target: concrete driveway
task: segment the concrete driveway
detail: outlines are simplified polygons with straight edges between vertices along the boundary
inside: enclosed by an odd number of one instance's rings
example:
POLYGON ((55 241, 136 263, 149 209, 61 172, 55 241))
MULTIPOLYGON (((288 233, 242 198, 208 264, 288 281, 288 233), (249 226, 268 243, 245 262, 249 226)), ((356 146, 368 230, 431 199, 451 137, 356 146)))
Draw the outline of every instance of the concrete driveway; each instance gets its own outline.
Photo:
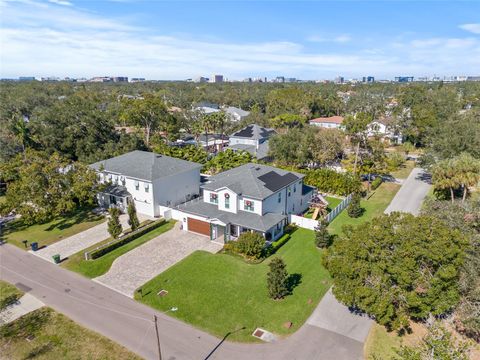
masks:
POLYGON ((422 168, 414 168, 407 179, 403 182, 402 186, 385 211, 386 214, 396 211, 408 212, 414 215, 418 215, 423 201, 431 186, 430 181, 430 177, 422 168))
MULTIPOLYGON (((48 261, 53 262, 52 256, 56 254, 60 254, 62 260, 63 259, 106 239, 110 237, 108 230, 107 221, 72 236, 45 247, 35 252, 29 251, 34 254, 48 261)), ((120 215, 120 221, 124 230, 129 228, 127 214, 120 215)), ((139 222, 146 221, 148 217, 138 214, 139 222)))
POLYGON ((135 290, 145 283, 197 250, 204 250, 213 253, 217 252, 222 248, 221 244, 210 241, 208 237, 180 230, 180 222, 177 222, 174 228, 149 241, 141 246, 134 249, 116 259, 107 273, 93 280, 96 281, 129 297, 133 297, 135 290))

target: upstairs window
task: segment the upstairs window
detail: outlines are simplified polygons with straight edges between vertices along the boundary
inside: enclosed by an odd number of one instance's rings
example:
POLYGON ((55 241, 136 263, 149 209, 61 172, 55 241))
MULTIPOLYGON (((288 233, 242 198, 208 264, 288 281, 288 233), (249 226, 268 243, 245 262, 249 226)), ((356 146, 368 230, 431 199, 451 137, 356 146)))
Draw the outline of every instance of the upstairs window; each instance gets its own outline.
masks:
POLYGON ((139 181, 135 181, 135 190, 137 190, 138 192, 139 188, 139 181))
POLYGON ((210 203, 217 204, 218 204, 218 198, 217 194, 211 193, 210 194, 210 203))
POLYGON ((287 192, 288 190, 288 197, 292 196, 291 195, 291 188, 289 185, 287 192))
POLYGON ((228 209, 230 208, 230 195, 227 193, 226 192, 224 196, 225 198, 225 208, 228 209))
POLYGON ((254 202, 249 200, 245 200, 244 203, 244 210, 249 211, 254 211, 254 202))
POLYGON ((296 184, 294 184, 293 191, 295 194, 296 190, 296 184))
POLYGON ((149 184, 145 184, 145 188, 144 186, 145 190, 145 192, 148 193, 149 191, 149 184))
POLYGON ((281 192, 279 192, 278 195, 278 203, 281 203, 281 192))

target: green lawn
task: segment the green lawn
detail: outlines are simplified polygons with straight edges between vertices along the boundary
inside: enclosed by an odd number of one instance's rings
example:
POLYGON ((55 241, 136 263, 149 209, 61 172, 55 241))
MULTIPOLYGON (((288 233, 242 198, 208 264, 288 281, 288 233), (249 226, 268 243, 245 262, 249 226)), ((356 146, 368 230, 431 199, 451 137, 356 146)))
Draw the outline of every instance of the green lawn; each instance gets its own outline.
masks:
POLYGON ((11 323, 0 327, 0 344, 1 358, 14 360, 27 359, 63 359, 67 360, 80 359, 103 359, 136 360, 140 358, 120 345, 101 335, 85 328, 51 309, 44 307, 25 315, 11 323), (33 337, 27 340, 29 336, 33 337))
POLYGON ((0 310, 1 310, 13 302, 14 302, 18 299, 24 294, 14 286, 6 282, 2 281, 0 281, 0 310))
POLYGON ((372 326, 364 347, 364 356, 366 360, 384 359, 395 360, 400 360, 396 354, 395 349, 399 349, 401 345, 401 337, 394 332, 387 332, 384 326, 374 323, 372 326))
POLYGON ((90 248, 81 251, 71 256, 66 260, 61 263, 61 266, 90 278, 101 276, 109 270, 114 260, 120 256, 171 229, 174 225, 176 221, 168 221, 157 228, 138 238, 94 260, 85 260, 84 253, 112 240, 111 238, 96 244, 90 248))
MULTIPOLYGON (((334 197, 326 196, 325 198, 328 202, 329 204, 327 208, 327 211, 330 212, 343 201, 343 199, 334 197)), ((309 209, 304 215, 305 218, 312 218, 312 214, 313 216, 314 209, 309 209)))
POLYGON ((364 214, 358 218, 350 218, 345 210, 341 213, 330 223, 329 228, 331 234, 341 235, 342 231, 342 227, 347 224, 352 225, 357 225, 370 220, 382 214, 389 204, 399 189, 401 185, 386 182, 381 184, 379 188, 369 195, 368 199, 362 199, 361 205, 365 210, 364 214))
POLYGON ((273 300, 268 297, 266 282, 269 259, 259 264, 248 264, 241 259, 225 254, 212 254, 201 251, 196 252, 150 281, 142 287, 143 299, 137 291, 136 299, 157 309, 164 311, 177 306, 179 311, 169 314, 222 338, 228 333, 232 332, 228 340, 248 342, 257 341, 250 335, 257 326, 280 335, 288 335, 298 330, 312 312, 331 284, 328 273, 321 265, 322 252, 315 247, 313 230, 299 229, 292 233, 291 238, 275 255, 280 257, 287 263, 287 270, 293 279, 300 279, 300 283, 293 289, 293 293, 282 300, 273 300), (170 293, 162 298, 157 295, 160 289, 165 289, 170 293), (283 324, 290 321, 294 324, 289 330, 283 324))
POLYGON ((29 244, 35 241, 39 243, 39 247, 51 244, 85 230, 106 221, 104 217, 93 213, 89 210, 81 210, 69 215, 64 216, 43 224, 25 225, 21 219, 15 220, 7 224, 2 239, 7 242, 19 247, 25 249, 24 245, 22 241, 27 239, 29 244))
POLYGON ((406 179, 409 175, 415 166, 415 161, 411 160, 407 160, 398 170, 391 172, 391 175, 398 179, 406 179))

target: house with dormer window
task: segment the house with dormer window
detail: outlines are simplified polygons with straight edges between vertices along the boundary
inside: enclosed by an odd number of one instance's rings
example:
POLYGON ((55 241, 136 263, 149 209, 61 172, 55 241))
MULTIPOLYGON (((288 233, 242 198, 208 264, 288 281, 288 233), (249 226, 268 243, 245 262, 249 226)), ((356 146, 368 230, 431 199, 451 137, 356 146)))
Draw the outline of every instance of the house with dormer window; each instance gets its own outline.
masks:
POLYGON ((275 240, 281 236, 288 221, 288 215, 302 212, 306 210, 315 189, 303 183, 304 175, 299 173, 284 170, 260 164, 249 163, 210 177, 206 183, 200 185, 201 191, 201 197, 177 206, 177 216, 182 222, 182 229, 208 236, 213 240, 224 242, 236 239, 242 232, 253 231, 261 233, 267 241, 275 240))
POLYGON ((134 201, 138 213, 154 217, 163 215, 162 209, 166 207, 174 207, 199 195, 200 174, 201 164, 145 151, 133 151, 128 153, 95 163, 89 166, 97 172, 100 182, 106 185, 104 190, 97 194, 97 198, 100 205, 106 208, 114 206, 125 212, 129 201, 134 201))

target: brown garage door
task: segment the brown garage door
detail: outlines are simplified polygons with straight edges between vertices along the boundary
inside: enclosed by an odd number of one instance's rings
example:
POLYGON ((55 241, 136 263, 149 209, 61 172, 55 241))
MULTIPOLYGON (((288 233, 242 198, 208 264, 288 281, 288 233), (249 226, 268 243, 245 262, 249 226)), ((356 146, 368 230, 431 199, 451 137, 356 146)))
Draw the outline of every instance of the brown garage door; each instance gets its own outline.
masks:
POLYGON ((194 232, 205 235, 210 236, 210 224, 207 222, 191 218, 188 218, 188 230, 194 232))

